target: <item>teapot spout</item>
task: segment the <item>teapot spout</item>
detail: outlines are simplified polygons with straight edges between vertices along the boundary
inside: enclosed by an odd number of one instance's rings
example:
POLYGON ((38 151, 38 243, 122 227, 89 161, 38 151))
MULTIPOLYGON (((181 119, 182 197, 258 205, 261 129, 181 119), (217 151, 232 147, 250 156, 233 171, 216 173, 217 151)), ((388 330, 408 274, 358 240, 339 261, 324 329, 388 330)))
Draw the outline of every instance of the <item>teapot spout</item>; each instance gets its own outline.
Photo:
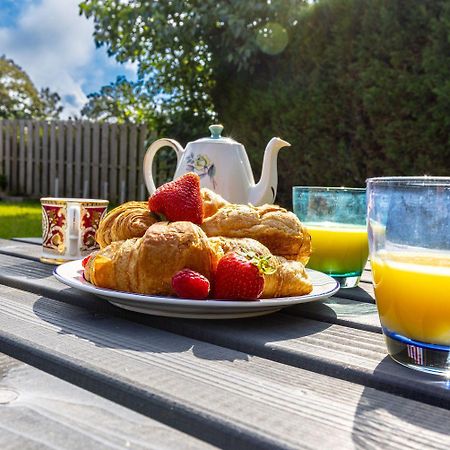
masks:
POLYGON ((250 188, 249 197, 249 203, 250 203, 256 206, 268 203, 273 203, 276 196, 278 180, 277 163, 277 159, 279 150, 284 147, 291 146, 291 144, 277 137, 275 137, 270 140, 265 149, 261 176, 259 182, 250 188))

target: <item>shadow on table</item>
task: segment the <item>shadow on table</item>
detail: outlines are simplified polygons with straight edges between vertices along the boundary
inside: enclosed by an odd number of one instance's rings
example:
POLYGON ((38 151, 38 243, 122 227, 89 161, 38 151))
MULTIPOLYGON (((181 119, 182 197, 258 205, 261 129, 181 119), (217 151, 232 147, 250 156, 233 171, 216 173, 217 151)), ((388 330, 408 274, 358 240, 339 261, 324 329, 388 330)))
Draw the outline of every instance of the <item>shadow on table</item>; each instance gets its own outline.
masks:
POLYGON ((374 297, 365 290, 358 286, 353 288, 341 288, 336 295, 336 297, 341 297, 357 301, 374 304, 375 302, 374 297))
POLYGON ((278 342, 299 338, 321 332, 332 324, 276 313, 266 316, 245 319, 213 320, 181 319, 146 315, 124 310, 111 305, 106 301, 98 298, 85 300, 82 293, 78 304, 75 296, 67 303, 42 297, 33 304, 33 311, 41 319, 59 328, 59 333, 70 335, 92 342, 98 347, 119 348, 141 352, 156 353, 178 353, 190 350, 199 358, 209 360, 249 360, 252 355, 258 355, 272 359, 271 355, 278 342))
POLYGON ((50 265, 39 265, 34 261, 30 261, 22 260, 16 263, 7 265, 3 265, 0 267, 1 275, 22 278, 38 279, 47 278, 53 275, 54 266, 50 265))
MULTIPOLYGON (((355 413, 352 437, 356 447, 360 449, 377 449, 391 447, 444 448, 450 434, 450 410, 436 407, 417 401, 412 401, 397 395, 389 394, 373 388, 365 387, 362 393, 355 413)), ((416 383, 425 384, 430 387, 430 394, 437 398, 440 393, 432 392, 432 388, 450 389, 450 383, 439 377, 420 373, 398 365, 386 356, 375 369, 373 377, 384 376, 389 373, 404 371, 406 378, 405 382, 412 386, 416 383)))

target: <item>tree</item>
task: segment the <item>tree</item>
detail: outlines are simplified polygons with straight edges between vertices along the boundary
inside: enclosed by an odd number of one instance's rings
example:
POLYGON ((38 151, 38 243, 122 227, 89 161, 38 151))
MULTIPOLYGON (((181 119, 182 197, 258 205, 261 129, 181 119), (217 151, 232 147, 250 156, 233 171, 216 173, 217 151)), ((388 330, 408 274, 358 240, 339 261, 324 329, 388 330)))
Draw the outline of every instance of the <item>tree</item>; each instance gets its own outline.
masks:
POLYGON ((50 119, 59 119, 60 115, 63 110, 63 106, 60 104, 61 98, 59 94, 55 92, 51 92, 48 87, 41 89, 40 94, 40 98, 42 105, 42 114, 43 118, 50 119))
POLYGON ((98 93, 93 93, 88 95, 89 100, 80 113, 87 118, 96 120, 123 123, 130 122, 137 123, 145 122, 151 125, 155 120, 155 114, 151 106, 152 100, 147 91, 144 91, 139 83, 135 83, 128 81, 124 76, 118 76, 116 81, 106 86, 103 86, 98 93))
POLYGON ((44 119, 58 118, 63 108, 59 104, 60 98, 57 93, 53 93, 47 88, 42 89, 39 93, 29 77, 23 69, 12 61, 4 56, 0 57, 0 118, 10 118, 27 119, 31 118, 44 119))
POLYGON ((261 58, 271 58, 266 53, 273 54, 279 51, 288 33, 293 33, 304 1, 294 0, 256 0, 249 2, 238 0, 175 0, 169 1, 145 0, 140 2, 117 0, 85 0, 80 5, 81 13, 94 19, 95 25, 94 37, 98 46, 107 45, 108 53, 120 61, 138 61, 139 82, 143 89, 161 94, 150 99, 153 105, 169 124, 188 114, 203 125, 216 117, 213 98, 216 75, 228 66, 237 71, 253 71, 261 58))

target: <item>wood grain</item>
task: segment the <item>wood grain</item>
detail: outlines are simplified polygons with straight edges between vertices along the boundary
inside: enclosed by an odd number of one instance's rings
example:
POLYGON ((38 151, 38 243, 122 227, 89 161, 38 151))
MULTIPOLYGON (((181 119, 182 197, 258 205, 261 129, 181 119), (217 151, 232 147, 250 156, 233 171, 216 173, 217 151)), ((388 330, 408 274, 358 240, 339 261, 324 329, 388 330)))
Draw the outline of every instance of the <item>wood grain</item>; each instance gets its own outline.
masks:
POLYGON ((84 449, 113 449, 130 447, 138 449, 211 448, 208 444, 114 403, 10 357, 0 353, 0 448, 5 449, 45 448, 84 449))
MULTIPOLYGON (((275 314, 255 320, 207 321, 172 319, 141 315, 116 309, 108 308, 108 314, 126 318, 146 325, 252 354, 288 365, 302 368, 405 396, 432 404, 449 405, 450 393, 445 385, 434 383, 435 377, 418 374, 393 363, 386 355, 385 344, 377 324, 360 323, 356 313, 357 301, 354 306, 351 320, 347 319, 346 305, 336 298, 335 301, 321 307, 322 311, 327 310, 328 318, 317 313, 316 320, 311 320, 305 317, 294 315, 290 312, 275 314), (335 315, 334 323, 328 317, 335 315)), ((0 272, 0 282, 6 285, 16 287, 53 298, 66 303, 80 305, 93 311, 105 312, 104 303, 74 289, 69 289, 51 277, 52 267, 32 262, 25 264, 19 259, 5 256, 1 259, 5 265, 0 272)), ((362 303, 362 317, 371 305, 362 303)), ((369 313, 373 318, 373 310, 369 313)))
POLYGON ((65 195, 69 197, 74 197, 74 149, 73 122, 69 120, 66 124, 66 142, 65 175, 65 195))
POLYGON ((90 191, 90 195, 94 198, 99 198, 99 189, 100 181, 99 177, 100 171, 100 141, 99 143, 100 135, 100 127, 98 123, 93 123, 92 128, 92 155, 91 153, 92 160, 91 175, 90 180, 91 184, 90 191))
POLYGON ((26 151, 25 168, 26 176, 25 187, 25 191, 27 195, 31 195, 33 192, 33 166, 37 168, 39 167, 37 162, 38 158, 37 152, 39 148, 33 148, 33 122, 30 120, 26 122, 26 151))
MULTIPOLYGON (((47 151, 42 151, 42 178, 41 182, 42 196, 47 196, 51 195, 49 180, 49 164, 48 160, 49 152, 47 151)), ((42 149, 48 148, 48 124, 45 120, 42 124, 42 149)))
POLYGON ((22 194, 25 193, 26 187, 26 167, 25 138, 25 134, 24 130, 25 126, 25 120, 19 120, 19 159, 18 163, 19 169, 19 177, 18 192, 22 194))
MULTIPOLYGON (((93 315, 91 311, 6 287, 0 287, 0 346, 3 351, 18 354, 25 361, 106 397, 211 443, 226 448, 297 448, 301 442, 312 447, 320 443, 323 448, 349 447, 357 443, 404 446, 411 448, 446 448, 450 411, 403 398, 353 383, 254 356, 250 353, 219 346, 105 315, 93 315)), ((260 333, 269 331, 259 318, 259 325, 251 321, 260 333)))

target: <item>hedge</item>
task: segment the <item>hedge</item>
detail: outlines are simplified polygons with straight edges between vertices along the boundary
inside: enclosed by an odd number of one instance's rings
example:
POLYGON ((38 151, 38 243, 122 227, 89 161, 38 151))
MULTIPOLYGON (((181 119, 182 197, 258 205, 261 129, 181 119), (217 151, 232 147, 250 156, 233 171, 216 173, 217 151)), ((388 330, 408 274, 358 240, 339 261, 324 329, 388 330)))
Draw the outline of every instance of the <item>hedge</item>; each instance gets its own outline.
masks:
POLYGON ((260 173, 263 151, 270 137, 277 135, 289 141, 293 147, 280 151, 278 202, 291 207, 291 185, 364 186, 366 177, 393 175, 450 175, 450 2, 445 0, 322 0, 305 10, 300 20, 297 34, 290 36, 290 43, 282 55, 262 58, 253 74, 247 75, 224 71, 219 76, 215 101, 221 122, 225 125, 225 132, 245 144, 257 180, 260 173))

